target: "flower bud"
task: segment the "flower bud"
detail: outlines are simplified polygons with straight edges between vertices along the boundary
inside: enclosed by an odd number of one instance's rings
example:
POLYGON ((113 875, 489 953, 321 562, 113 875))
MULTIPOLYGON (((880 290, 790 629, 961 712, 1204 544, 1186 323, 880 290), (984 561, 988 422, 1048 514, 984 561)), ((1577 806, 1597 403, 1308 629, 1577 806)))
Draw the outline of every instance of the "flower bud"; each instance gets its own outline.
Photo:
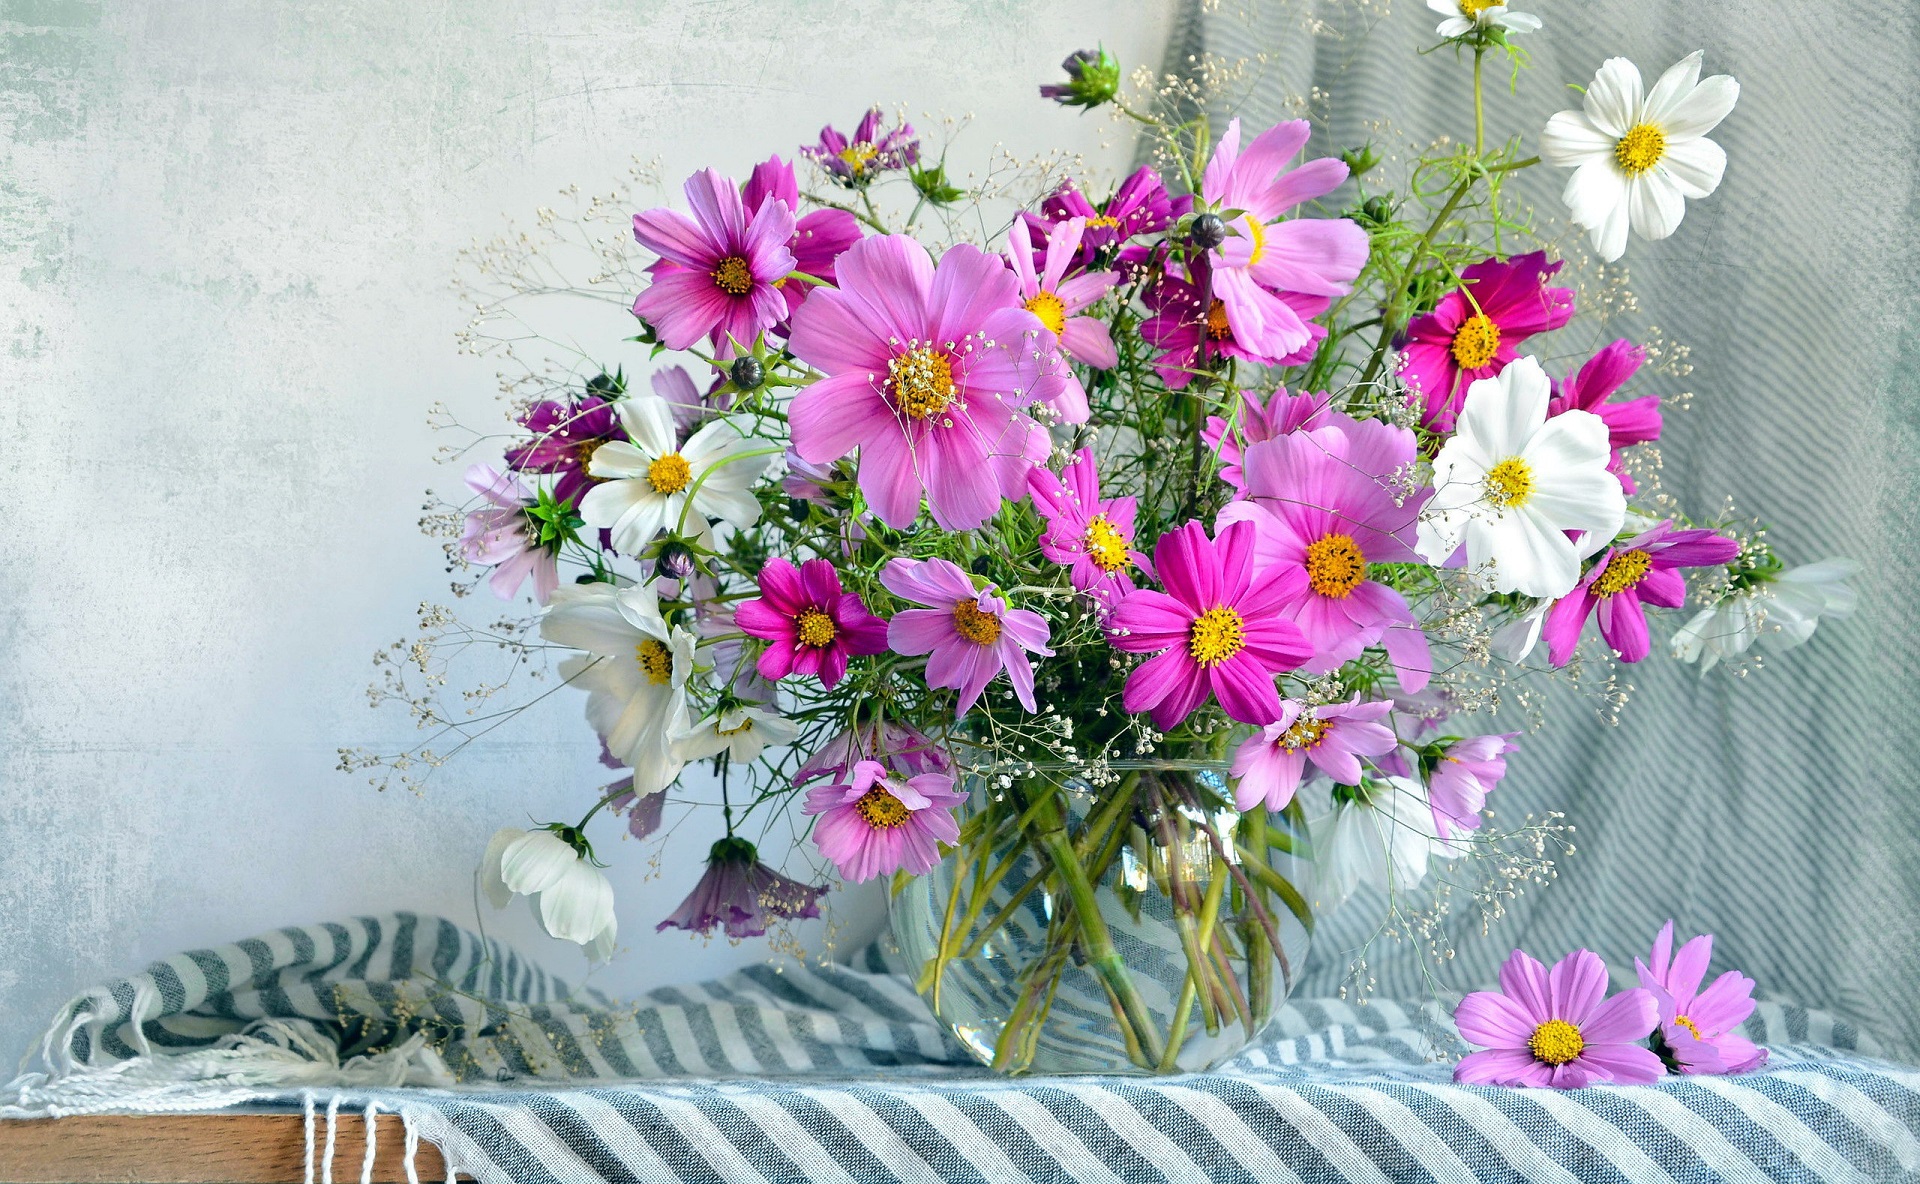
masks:
POLYGON ((1372 170, 1379 163, 1379 157, 1370 143, 1357 148, 1349 149, 1341 154, 1341 159, 1348 167, 1350 177, 1356 178, 1372 170))
POLYGON ((729 376, 734 385, 743 391, 751 391, 761 386, 765 379, 765 367, 759 359, 751 355, 742 355, 734 360, 729 370, 729 376))
POLYGON ((1041 97, 1068 106, 1091 108, 1113 101, 1120 90, 1120 70, 1117 61, 1102 48, 1095 50, 1080 50, 1069 56, 1061 65, 1068 77, 1068 82, 1042 85, 1039 89, 1041 97))
POLYGON ((625 389, 625 381, 623 375, 612 375, 603 372, 586 381, 585 388, 586 393, 606 401, 611 401, 623 396, 625 389))
POLYGON ((678 580, 684 580, 691 576, 695 569, 694 556, 684 544, 672 542, 663 546, 657 561, 658 572, 663 576, 678 580))
POLYGON ((1396 212, 1396 206, 1391 197, 1382 195, 1367 199, 1361 209, 1361 215, 1364 220, 1375 225, 1386 225, 1392 221, 1396 212))
POLYGON ((1227 236, 1227 228, 1223 219, 1215 213, 1204 213, 1193 219, 1188 237, 1192 244, 1200 249, 1209 250, 1219 247, 1227 236))

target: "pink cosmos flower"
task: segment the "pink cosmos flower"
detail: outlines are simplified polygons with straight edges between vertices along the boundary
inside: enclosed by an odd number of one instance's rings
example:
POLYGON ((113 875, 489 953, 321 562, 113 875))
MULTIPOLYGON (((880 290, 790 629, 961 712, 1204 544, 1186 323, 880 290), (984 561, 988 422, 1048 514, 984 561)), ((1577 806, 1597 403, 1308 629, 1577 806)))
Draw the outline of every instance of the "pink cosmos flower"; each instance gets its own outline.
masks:
POLYGON ((1502 262, 1492 257, 1462 270, 1462 286, 1446 294, 1432 312, 1413 319, 1407 330, 1401 376, 1409 391, 1423 400, 1422 424, 1434 432, 1451 432, 1471 382, 1496 375, 1519 354, 1516 347, 1532 335, 1563 327, 1573 314, 1573 289, 1545 287, 1546 281, 1560 270, 1562 262, 1546 263, 1544 252, 1531 252, 1502 262))
POLYGON ((1222 416, 1208 416, 1202 434, 1203 443, 1224 461, 1219 477, 1237 490, 1243 490, 1242 448, 1297 431, 1328 424, 1337 413, 1331 410, 1331 396, 1324 392, 1293 395, 1280 385, 1263 405, 1257 392, 1245 389, 1240 392, 1240 411, 1238 422, 1231 428, 1222 416))
POLYGON ((1263 803, 1270 812, 1286 808, 1302 782, 1308 762, 1341 785, 1359 785, 1364 772, 1359 757, 1377 757, 1391 752, 1399 743, 1391 728, 1378 721, 1394 708, 1391 700, 1361 703, 1357 696, 1352 701, 1310 707, 1296 700, 1282 700, 1280 717, 1243 742, 1237 751, 1230 771, 1238 780, 1235 803, 1242 812, 1263 803))
POLYGON ((794 775, 793 782, 796 789, 822 777, 830 777, 836 782, 847 782, 854 766, 865 759, 879 762, 896 776, 909 778, 927 773, 951 773, 952 761, 948 753, 929 737, 909 725, 889 719, 869 719, 846 728, 811 756, 794 775))
POLYGON ((1223 299, 1207 293, 1205 268, 1190 281, 1174 268, 1169 268, 1146 290, 1145 301, 1152 314, 1140 327, 1142 338, 1159 351, 1153 365, 1169 389, 1183 389, 1196 373, 1207 368, 1215 357, 1233 357, 1275 366, 1299 365, 1311 359, 1328 330, 1310 319, 1324 313, 1332 302, 1327 297, 1288 292, 1277 293, 1274 298, 1289 307, 1307 332, 1302 346, 1281 356, 1267 353, 1236 334, 1223 299))
POLYGON ((559 582, 555 551, 538 543, 535 527, 524 510, 537 502, 536 496, 518 480, 481 463, 469 467, 464 477, 469 487, 486 500, 488 506, 467 514, 459 547, 467 561, 494 567, 488 584, 501 600, 513 600, 528 577, 533 578, 535 600, 544 606, 559 582))
POLYGON ((1035 506, 1047 525, 1039 544, 1047 560, 1070 567, 1069 578, 1075 589, 1088 593, 1103 612, 1135 588, 1128 568, 1139 569, 1151 577, 1153 571, 1147 557, 1133 548, 1136 502, 1132 496, 1102 500, 1094 454, 1090 448, 1079 451, 1059 476, 1042 466, 1035 466, 1028 479, 1035 506))
POLYGON ((1636 484, 1625 471, 1622 454, 1627 447, 1659 439, 1663 424, 1659 396, 1645 396, 1615 403, 1606 401, 1632 377, 1645 361, 1646 351, 1622 338, 1605 347, 1560 385, 1549 405, 1549 418, 1571 410, 1586 410, 1598 416, 1608 425, 1613 457, 1609 467, 1628 494, 1636 493, 1636 484))
POLYGON ((908 168, 917 163, 919 145, 914 128, 903 122, 897 129, 883 129, 881 109, 875 106, 866 113, 850 138, 830 126, 823 127, 818 143, 800 147, 800 153, 827 170, 836 182, 854 188, 863 187, 879 172, 908 168))
POLYGON ((1439 838, 1447 839, 1478 829, 1484 820, 1481 815, 1487 795, 1503 778, 1506 772, 1506 754, 1516 751, 1514 740, 1518 732, 1477 736, 1460 740, 1444 750, 1428 778, 1428 794, 1439 838))
POLYGON ((563 400, 544 400, 533 404, 518 419, 534 436, 526 442, 505 451, 508 466, 520 471, 556 475, 552 493, 557 504, 577 506, 580 495, 599 481, 586 472, 593 452, 604 442, 626 439, 626 433, 611 405, 614 388, 611 383, 596 388, 596 379, 580 397, 563 400))
POLYGON ((1624 662, 1640 662, 1651 650, 1644 603, 1672 609, 1684 606, 1687 585, 1677 568, 1723 565, 1739 554, 1738 542, 1705 529, 1676 530, 1668 520, 1602 554, 1574 589, 1548 609, 1542 629, 1552 666, 1565 666, 1577 648, 1582 629, 1589 616, 1597 616, 1602 636, 1624 662))
POLYGON ((821 853, 835 863, 844 879, 858 883, 902 869, 917 875, 932 869, 940 860, 939 843, 957 844, 960 830, 952 809, 966 799, 964 794, 953 792, 953 777, 942 773, 925 773, 902 780, 876 761, 860 761, 853 767, 851 784, 827 784, 808 791, 804 813, 819 816, 812 835, 821 853))
POLYGON ((891 560, 880 576, 884 587, 903 599, 929 607, 898 612, 888 624, 888 642, 894 651, 907 656, 929 655, 926 672, 928 686, 959 691, 956 718, 964 717, 991 680, 1004 669, 1021 705, 1030 713, 1037 710, 1030 653, 1049 658, 1049 628, 1045 618, 1032 611, 1010 609, 991 587, 977 591, 966 571, 944 559, 917 560, 898 558, 891 560))
POLYGON ((1312 645, 1280 608, 1296 596, 1305 578, 1297 569, 1274 567, 1256 572, 1254 529, 1243 523, 1228 525, 1211 541, 1201 523, 1190 522, 1161 536, 1154 555, 1155 570, 1167 592, 1138 589, 1123 599, 1106 622, 1110 643, 1127 653, 1157 654, 1131 671, 1123 691, 1123 709, 1130 713, 1151 710, 1155 728, 1168 732, 1213 695, 1228 716, 1259 726, 1280 718, 1282 706, 1273 681, 1276 674, 1296 668, 1312 656, 1312 645))
POLYGON ((737 940, 764 935, 771 921, 782 919, 809 919, 821 916, 817 900, 827 892, 826 886, 810 886, 786 877, 760 861, 754 844, 731 836, 718 840, 710 850, 706 871, 696 886, 675 912, 656 926, 656 932, 672 927, 707 934, 720 927, 729 939, 737 940))
POLYGON ((1357 421, 1336 412, 1325 427, 1291 433, 1249 446, 1243 459, 1246 498, 1221 509, 1219 522, 1248 522, 1257 532, 1256 562, 1296 573, 1300 578, 1283 607, 1315 648, 1305 669, 1315 674, 1333 671, 1372 645, 1384 645, 1404 691, 1420 691, 1431 677, 1429 646, 1402 594, 1372 578, 1372 564, 1420 562, 1414 548, 1417 519, 1428 492, 1405 489, 1418 449, 1412 432, 1377 420, 1357 421))
POLYGON ((1466 1056, 1455 1066, 1454 1080, 1463 1084, 1534 1086, 1573 1089, 1600 1082, 1645 1085, 1665 1074, 1658 1056, 1638 1044, 1655 1028, 1659 1013, 1654 995, 1643 988, 1631 988, 1607 999, 1607 971, 1600 957, 1580 948, 1549 969, 1522 951, 1515 950, 1500 971, 1501 992, 1472 992, 1456 1008, 1455 1018, 1461 1037, 1486 1049, 1466 1056))
POLYGON ((792 209, 780 199, 769 199, 749 218, 741 195, 732 182, 710 168, 694 174, 683 186, 693 217, 665 207, 634 215, 634 238, 675 267, 655 270, 651 285, 636 299, 632 312, 654 328, 668 348, 685 349, 708 337, 721 361, 751 348, 761 331, 774 327, 788 316, 788 302, 777 285, 795 269, 795 259, 787 244, 796 231, 792 209))
POLYGON ((793 318, 790 348, 797 358, 827 374, 795 397, 789 412, 793 448, 806 461, 823 465, 860 448, 859 485, 882 522, 903 530, 916 519, 923 490, 935 521, 946 530, 973 530, 997 512, 1002 499, 1023 496, 1027 471, 1051 450, 1047 432, 1016 408, 1036 399, 1050 400, 1064 390, 1063 365, 1046 328, 1018 302, 1018 280, 1002 261, 964 243, 948 249, 936 269, 923 246, 909 237, 896 235, 867 237, 838 258, 839 287, 816 291, 793 318))
MULTIPOLYGON (((835 259, 863 235, 857 219, 847 211, 828 208, 815 210, 799 216, 787 246, 795 261, 794 270, 831 283, 836 279, 835 259)), ((755 167, 743 189, 743 203, 749 215, 754 215, 770 201, 783 201, 791 211, 799 211, 799 193, 793 167, 776 154, 755 167)), ((782 279, 775 284, 785 296, 789 315, 805 302, 813 285, 799 279, 782 279)))
MULTIPOLYGON (((1117 363, 1118 355, 1105 322, 1095 317, 1076 315, 1103 297, 1116 282, 1113 272, 1084 272, 1068 279, 1067 273, 1078 252, 1085 221, 1076 218, 1054 227, 1046 240, 1042 270, 1036 271, 1031 239, 1023 227, 1015 226, 1008 234, 1009 253, 1019 284, 1018 294, 1025 308, 1041 322, 1069 357, 1097 369, 1109 369, 1117 363)), ((1054 403, 1066 423, 1085 423, 1089 414, 1086 395, 1078 380, 1068 372, 1064 389, 1054 403)))
POLYGON ((1649 962, 1634 960, 1641 986, 1654 994, 1659 1006, 1660 1035, 1679 1074, 1730 1074, 1747 1072, 1765 1066, 1769 1054, 1736 1032, 1754 1010, 1753 980, 1735 971, 1724 972, 1704 991, 1699 989, 1711 959, 1712 935, 1697 936, 1685 943, 1676 955, 1671 951, 1675 927, 1670 919, 1662 928, 1650 952, 1649 962))
POLYGON ((881 653, 887 650, 887 625, 868 611, 858 594, 843 592, 838 573, 827 559, 810 559, 797 569, 788 559, 773 558, 763 566, 758 581, 762 597, 744 601, 734 608, 734 622, 741 631, 770 643, 760 656, 756 667, 762 677, 776 681, 796 673, 817 675, 825 688, 832 689, 845 675, 850 657, 881 653))
POLYGON ((1295 354, 1313 342, 1313 334, 1295 308, 1277 293, 1332 297, 1347 295, 1369 256, 1368 235, 1348 219, 1277 219, 1300 204, 1332 192, 1346 180, 1349 168, 1337 158, 1321 158, 1290 168, 1287 163, 1307 144, 1311 130, 1304 119, 1281 123, 1260 134, 1241 153, 1239 120, 1232 120, 1202 177, 1202 196, 1211 209, 1246 211, 1229 225, 1233 234, 1210 254, 1213 270, 1211 294, 1223 302, 1225 318, 1237 343, 1256 355, 1277 358, 1295 354))
POLYGON ((1080 247, 1078 263, 1090 267, 1101 252, 1137 236, 1154 234, 1166 228, 1173 219, 1172 203, 1160 174, 1144 164, 1122 181, 1112 196, 1097 208, 1070 179, 1042 202, 1039 218, 1048 223, 1060 223, 1076 218, 1086 220, 1080 247))

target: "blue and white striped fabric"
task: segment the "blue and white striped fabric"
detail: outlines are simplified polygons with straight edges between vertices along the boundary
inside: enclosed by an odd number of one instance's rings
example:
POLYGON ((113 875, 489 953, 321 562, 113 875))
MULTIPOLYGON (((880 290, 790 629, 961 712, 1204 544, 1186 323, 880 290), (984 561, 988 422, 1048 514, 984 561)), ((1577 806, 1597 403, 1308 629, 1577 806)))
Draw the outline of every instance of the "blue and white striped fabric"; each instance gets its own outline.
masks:
POLYGON ((1170 1078, 999 1079, 969 1064, 875 947, 854 967, 755 967, 716 982, 654 993, 627 1007, 570 987, 447 921, 401 914, 284 930, 225 947, 182 954, 74 999, 49 1032, 43 1069, 0 1094, 0 1114, 178 1110, 244 1103, 378 1105, 442 1148, 451 1165, 487 1184, 614 1181, 919 1182, 1367 1181, 1877 1181, 1920 1178, 1920 1072, 1869 1056, 1870 1041, 1822 1013, 1766 1001, 1746 1029, 1774 1058, 1764 1073, 1565 1092, 1453 1086, 1446 1060, 1461 1048, 1436 1009, 1300 1000, 1283 1010, 1267 1041, 1217 1072, 1170 1078))

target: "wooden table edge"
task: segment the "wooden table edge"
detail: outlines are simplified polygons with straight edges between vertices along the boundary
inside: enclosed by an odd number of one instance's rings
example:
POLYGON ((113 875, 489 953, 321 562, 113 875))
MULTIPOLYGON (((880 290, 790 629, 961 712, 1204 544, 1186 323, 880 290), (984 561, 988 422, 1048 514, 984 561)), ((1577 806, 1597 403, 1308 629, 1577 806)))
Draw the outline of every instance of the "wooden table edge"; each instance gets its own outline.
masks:
MULTIPOLYGON (((215 1113, 0 1120, 0 1184, 299 1184, 306 1179, 304 1116, 298 1113, 215 1113)), ((407 1179, 404 1163, 405 1129, 399 1116, 382 1113, 375 1118, 376 1155, 371 1179, 380 1184, 403 1184, 407 1179)), ((334 1181, 359 1181, 366 1148, 366 1130, 363 1116, 342 1114, 335 1120, 334 1181)), ((423 1139, 415 1152, 415 1171, 422 1184, 436 1184, 449 1178, 439 1149, 423 1139)), ((316 1118, 314 1181, 322 1178, 319 1160, 327 1131, 323 1118, 316 1118)))

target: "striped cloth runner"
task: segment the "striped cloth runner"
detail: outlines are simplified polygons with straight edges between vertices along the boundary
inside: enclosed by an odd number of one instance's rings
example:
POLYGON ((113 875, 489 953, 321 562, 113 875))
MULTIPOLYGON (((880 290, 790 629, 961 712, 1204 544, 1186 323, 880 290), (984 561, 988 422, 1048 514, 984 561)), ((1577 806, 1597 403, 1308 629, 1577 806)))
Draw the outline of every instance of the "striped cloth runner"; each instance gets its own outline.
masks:
POLYGON ((1887 1180, 1920 1177, 1920 1072, 1869 1056, 1871 1041, 1823 1013, 1766 1001, 1746 1029, 1773 1052, 1769 1069, 1746 1077, 1673 1079, 1656 1086, 1562 1092, 1453 1086, 1445 1060, 1461 1048, 1437 1008, 1302 1000, 1284 1009, 1268 1040, 1217 1072, 1171 1078, 1001 1079, 970 1065, 875 946, 853 967, 754 967, 709 984, 659 991, 626 1006, 552 978, 506 949, 441 919, 398 914, 295 929, 167 959, 134 976, 87 992, 63 1009, 42 1047, 43 1066, 0 1093, 0 1115, 201 1109, 237 1104, 378 1105, 442 1148, 452 1166, 488 1184, 608 1181, 1035 1181, 1648 1181, 1887 1180))

